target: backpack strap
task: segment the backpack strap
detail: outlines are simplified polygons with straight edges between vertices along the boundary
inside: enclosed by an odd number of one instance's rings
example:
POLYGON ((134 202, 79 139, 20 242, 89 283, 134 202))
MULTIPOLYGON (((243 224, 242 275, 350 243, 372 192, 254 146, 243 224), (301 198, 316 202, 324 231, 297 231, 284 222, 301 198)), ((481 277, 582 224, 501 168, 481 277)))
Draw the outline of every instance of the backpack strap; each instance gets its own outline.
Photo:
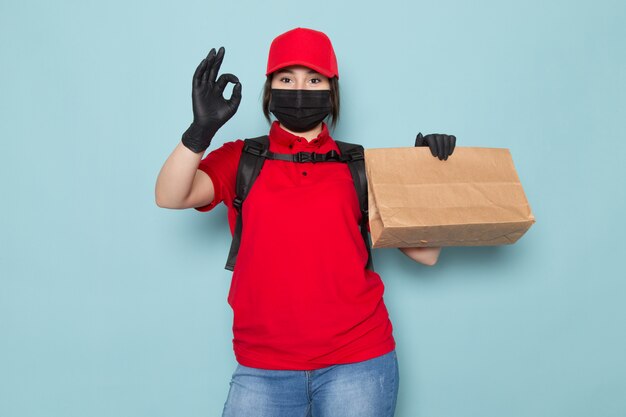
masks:
POLYGON ((248 194, 253 184, 258 176, 265 161, 265 155, 269 146, 269 139, 268 134, 254 138, 249 138, 244 140, 244 145, 238 167, 236 182, 236 196, 233 201, 233 206, 237 212, 237 220, 225 269, 233 271, 240 245, 242 228, 242 205, 248 194))
POLYGON ((367 227, 368 215, 368 199, 367 178, 365 173, 364 150, 361 145, 335 140, 342 155, 337 154, 334 150, 324 154, 301 152, 294 154, 277 154, 269 151, 269 139, 268 135, 245 139, 238 167, 236 182, 236 196, 233 201, 233 206, 237 212, 237 220, 225 269, 233 271, 240 245, 242 228, 242 205, 259 174, 266 159, 276 159, 294 162, 346 162, 350 170, 358 197, 361 213, 360 229, 368 254, 367 269, 374 270, 367 227))
POLYGON ((364 158, 364 149, 362 145, 335 140, 343 156, 348 164, 353 179, 359 202, 361 213, 360 231, 368 253, 368 260, 366 268, 374 271, 372 254, 367 225, 369 217, 368 212, 368 189, 364 158))

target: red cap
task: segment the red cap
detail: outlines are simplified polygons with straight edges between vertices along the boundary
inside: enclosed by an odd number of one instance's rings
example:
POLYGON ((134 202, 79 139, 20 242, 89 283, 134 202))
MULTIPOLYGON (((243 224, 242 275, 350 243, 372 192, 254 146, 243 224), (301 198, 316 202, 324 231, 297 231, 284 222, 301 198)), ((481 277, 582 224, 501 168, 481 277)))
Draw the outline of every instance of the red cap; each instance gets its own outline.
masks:
POLYGON ((281 68, 292 65, 304 65, 328 77, 338 76, 337 60, 330 40, 327 35, 322 32, 306 28, 297 27, 276 37, 271 43, 266 74, 267 75, 281 68))

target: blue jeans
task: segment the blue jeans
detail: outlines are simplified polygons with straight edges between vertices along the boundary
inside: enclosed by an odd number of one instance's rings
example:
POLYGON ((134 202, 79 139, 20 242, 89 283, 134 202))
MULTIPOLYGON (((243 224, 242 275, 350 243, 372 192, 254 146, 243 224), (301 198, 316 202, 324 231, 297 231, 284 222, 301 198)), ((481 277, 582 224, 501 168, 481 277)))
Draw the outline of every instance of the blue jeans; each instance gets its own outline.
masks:
POLYGON ((224 406, 222 417, 387 417, 394 417, 399 383, 398 363, 395 349, 388 353, 365 361, 346 364, 341 364, 308 371, 290 370, 269 370, 248 367, 238 364, 233 374, 227 399, 224 406))

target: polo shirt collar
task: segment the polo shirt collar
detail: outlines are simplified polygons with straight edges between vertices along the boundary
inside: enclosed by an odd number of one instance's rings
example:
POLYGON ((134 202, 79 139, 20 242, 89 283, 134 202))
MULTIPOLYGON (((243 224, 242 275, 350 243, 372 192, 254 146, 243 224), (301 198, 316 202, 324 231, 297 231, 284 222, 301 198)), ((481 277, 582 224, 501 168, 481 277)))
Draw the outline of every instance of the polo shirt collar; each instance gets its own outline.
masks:
POLYGON ((298 143, 316 148, 321 146, 331 138, 326 123, 322 122, 322 129, 318 136, 307 143, 306 139, 291 133, 282 128, 277 120, 274 120, 271 126, 269 134, 271 140, 276 142, 283 146, 289 147, 291 145, 298 143))

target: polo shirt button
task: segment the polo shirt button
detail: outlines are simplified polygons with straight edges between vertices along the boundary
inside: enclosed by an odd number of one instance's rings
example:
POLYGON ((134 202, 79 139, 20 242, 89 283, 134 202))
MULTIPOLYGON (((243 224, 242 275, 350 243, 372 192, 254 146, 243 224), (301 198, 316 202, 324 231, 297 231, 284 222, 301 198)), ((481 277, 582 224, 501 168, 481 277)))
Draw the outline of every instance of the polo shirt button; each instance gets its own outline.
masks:
POLYGON ((293 148, 293 144, 290 144, 289 147, 291 150, 293 148))
POLYGON ((306 176, 308 174, 306 173, 308 172, 304 171, 303 170, 302 175, 306 176))

